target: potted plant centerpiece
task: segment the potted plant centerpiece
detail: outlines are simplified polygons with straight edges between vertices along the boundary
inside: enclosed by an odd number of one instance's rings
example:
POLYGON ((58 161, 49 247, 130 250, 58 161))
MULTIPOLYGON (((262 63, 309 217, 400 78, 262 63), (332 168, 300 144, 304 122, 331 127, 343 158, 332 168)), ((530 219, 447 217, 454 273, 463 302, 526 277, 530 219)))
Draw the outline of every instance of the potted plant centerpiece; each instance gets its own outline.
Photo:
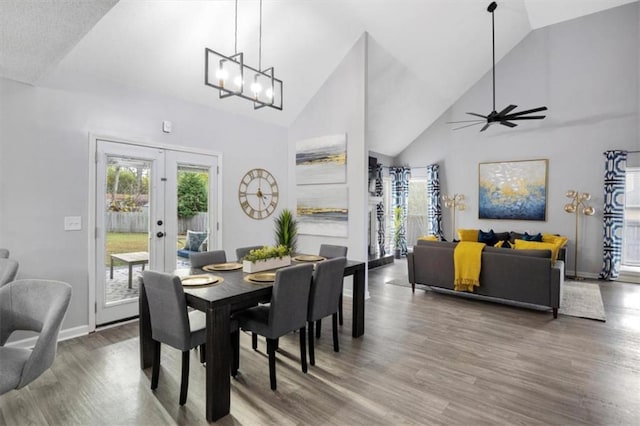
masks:
POLYGON ((402 216, 402 208, 398 206, 394 210, 394 233, 393 237, 394 241, 394 257, 399 260, 401 256, 401 238, 402 216))
POLYGON ((259 272, 261 271, 283 267, 291 264, 290 249, 283 245, 279 245, 270 247, 266 246, 260 249, 251 250, 243 259, 243 271, 249 273, 259 272))
POLYGON ((294 217, 292 211, 288 209, 283 209, 278 216, 274 219, 275 225, 275 236, 276 244, 285 246, 289 248, 291 253, 295 253, 297 241, 297 233, 298 225, 297 221, 294 217))

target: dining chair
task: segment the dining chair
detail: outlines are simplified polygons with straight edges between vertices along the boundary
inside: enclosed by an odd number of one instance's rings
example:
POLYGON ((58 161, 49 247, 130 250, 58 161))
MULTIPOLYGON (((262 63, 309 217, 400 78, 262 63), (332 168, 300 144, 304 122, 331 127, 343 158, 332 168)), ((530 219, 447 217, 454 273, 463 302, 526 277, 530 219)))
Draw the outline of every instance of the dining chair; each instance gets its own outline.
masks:
POLYGON ((151 271, 143 271, 143 278, 144 287, 148 301, 153 343, 153 354, 151 387, 152 391, 158 387, 161 349, 161 342, 182 351, 182 372, 180 394, 180 405, 185 405, 187 397, 189 372, 189 357, 190 349, 200 346, 200 361, 204 362, 204 355, 206 336, 206 316, 203 312, 195 310, 188 313, 185 296, 180 278, 166 273, 151 271))
POLYGON ((71 298, 72 288, 69 284, 58 281, 35 279, 24 279, 14 281, 0 288, 0 361, 0 394, 24 387, 36 379, 52 365, 56 355, 59 330, 71 298), (32 349, 11 346, 5 347, 5 343, 13 332, 19 330, 39 332, 35 345, 32 349))
MULTIPOLYGON (((319 251, 319 255, 328 259, 338 257, 347 257, 348 247, 344 246, 333 245, 325 244, 321 244, 319 251)), ((339 301, 339 308, 338 312, 339 324, 343 326, 343 301, 342 292, 341 290, 339 301)), ((319 320, 316 325, 316 337, 319 338, 321 334, 321 320, 319 320)))
POLYGON ((0 258, 5 258, 3 259, 9 258, 10 253, 8 249, 2 248, 0 248, 0 258))
POLYGON ((258 246, 253 246, 241 247, 236 249, 236 258, 238 262, 242 262, 243 258, 252 250, 261 249, 265 246, 262 245, 256 245, 258 246))
MULTIPOLYGON (((277 390, 275 357, 279 337, 298 329, 300 337, 300 355, 302 372, 307 373, 306 344, 306 324, 309 294, 313 269, 312 264, 301 264, 280 269, 276 273, 275 280, 272 291, 272 296, 269 305, 259 305, 237 313, 232 317, 237 320, 240 328, 246 331, 254 332, 265 337, 267 341, 267 350, 269 362, 270 386, 272 390, 277 390)), ((239 352, 237 346, 235 352, 239 352)), ((238 365, 233 366, 237 369, 238 365)))
POLYGON ((1 287, 13 281, 14 280, 18 270, 18 266, 19 266, 18 262, 12 259, 0 258, 0 287, 1 287))
POLYGON ((200 268, 204 266, 212 264, 225 263, 226 261, 226 254, 224 250, 216 250, 214 251, 209 251, 203 252, 191 253, 189 257, 190 263, 191 268, 200 268))
POLYGON ((346 262, 346 257, 338 257, 325 260, 316 264, 310 290, 307 321, 308 327, 309 359, 311 365, 315 365, 314 336, 314 322, 330 315, 332 316, 333 346, 335 352, 339 352, 338 331, 338 313, 339 307, 338 302, 342 292, 343 280, 343 275, 346 262))

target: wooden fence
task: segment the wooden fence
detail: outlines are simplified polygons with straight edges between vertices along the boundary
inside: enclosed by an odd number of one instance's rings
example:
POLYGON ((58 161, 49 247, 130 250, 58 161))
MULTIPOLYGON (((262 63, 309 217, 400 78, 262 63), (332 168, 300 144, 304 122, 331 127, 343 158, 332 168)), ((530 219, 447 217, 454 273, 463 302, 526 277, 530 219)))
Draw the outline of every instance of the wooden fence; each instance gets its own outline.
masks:
MULTIPOLYGON (((105 226, 108 232, 135 233, 144 233, 148 232, 149 226, 149 217, 147 212, 107 212, 105 218, 105 226)), ((207 213, 199 213, 190 218, 178 218, 178 234, 186 234, 187 230, 202 231, 207 230, 207 213)))

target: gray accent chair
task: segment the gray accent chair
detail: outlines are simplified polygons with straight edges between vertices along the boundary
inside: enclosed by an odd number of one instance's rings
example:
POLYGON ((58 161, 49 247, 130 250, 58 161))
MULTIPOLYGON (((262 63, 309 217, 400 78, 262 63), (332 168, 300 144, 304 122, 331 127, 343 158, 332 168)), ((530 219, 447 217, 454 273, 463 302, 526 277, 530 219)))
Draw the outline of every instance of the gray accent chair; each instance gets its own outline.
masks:
POLYGON ((339 352, 338 331, 338 313, 339 307, 338 303, 342 292, 343 282, 343 275, 346 262, 346 257, 339 257, 326 260, 316 264, 310 291, 307 322, 308 326, 309 360, 311 365, 315 365, 314 336, 314 322, 330 315, 332 316, 333 346, 335 352, 339 352))
POLYGON ((8 249, 2 248, 0 248, 0 259, 4 259, 9 258, 10 253, 8 249))
POLYGON ((56 355, 58 335, 65 314, 69 305, 72 289, 69 284, 57 281, 33 279, 24 279, 11 282, 0 289, 0 394, 26 386, 37 378, 53 364, 56 355), (4 346, 11 334, 18 330, 34 331, 39 333, 34 348, 30 349, 4 346))
POLYGON ((206 265, 224 263, 226 262, 226 254, 224 250, 214 250, 216 251, 196 252, 192 253, 189 257, 191 268, 201 268, 206 265))
POLYGON ((261 245, 256 245, 258 246, 253 246, 241 247, 236 249, 236 258, 238 262, 242 262, 243 258, 252 250, 259 249, 261 249, 265 246, 261 245))
MULTIPOLYGON (((302 372, 307 373, 306 346, 306 324, 309 294, 313 270, 313 266, 309 264, 301 264, 277 270, 270 305, 261 305, 253 307, 235 314, 233 318, 238 321, 240 328, 264 336, 267 341, 267 350, 269 361, 270 385, 272 390, 277 390, 275 357, 279 337, 298 329, 300 337, 300 352, 302 372)), ((232 375, 236 374, 238 365, 233 365, 232 375)), ((237 346, 235 352, 238 352, 237 346)))
POLYGON ((13 281, 17 273, 19 265, 17 261, 10 259, 0 258, 0 287, 1 287, 13 281))
POLYGON ((187 399, 189 372, 189 350, 200 345, 200 361, 204 360, 203 350, 206 339, 206 316, 203 312, 195 311, 188 312, 185 297, 180 278, 169 274, 152 271, 143 271, 143 278, 144 288, 147 295, 154 348, 152 368, 151 390, 156 389, 158 385, 161 348, 161 342, 166 344, 182 351, 182 373, 179 405, 184 405, 187 399))
MULTIPOLYGON (((319 251, 319 255, 328 259, 332 258, 341 257, 347 257, 348 247, 342 246, 325 244, 321 244, 319 251)), ((339 324, 343 326, 343 302, 342 291, 340 292, 339 307, 338 315, 339 317, 339 324)), ((316 337, 320 338, 321 330, 321 321, 317 321, 316 337)))

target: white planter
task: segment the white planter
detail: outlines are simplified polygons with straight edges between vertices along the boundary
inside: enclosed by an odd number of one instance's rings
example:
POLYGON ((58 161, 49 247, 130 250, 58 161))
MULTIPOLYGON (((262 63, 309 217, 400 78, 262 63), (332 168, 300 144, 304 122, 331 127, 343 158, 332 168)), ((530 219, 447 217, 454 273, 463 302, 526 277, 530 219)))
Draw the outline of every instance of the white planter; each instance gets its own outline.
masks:
POLYGON ((258 272, 266 270, 275 269, 291 265, 291 256, 285 256, 281 258, 272 258, 264 260, 259 260, 255 262, 246 261, 248 260, 243 261, 243 272, 250 273, 258 272))

